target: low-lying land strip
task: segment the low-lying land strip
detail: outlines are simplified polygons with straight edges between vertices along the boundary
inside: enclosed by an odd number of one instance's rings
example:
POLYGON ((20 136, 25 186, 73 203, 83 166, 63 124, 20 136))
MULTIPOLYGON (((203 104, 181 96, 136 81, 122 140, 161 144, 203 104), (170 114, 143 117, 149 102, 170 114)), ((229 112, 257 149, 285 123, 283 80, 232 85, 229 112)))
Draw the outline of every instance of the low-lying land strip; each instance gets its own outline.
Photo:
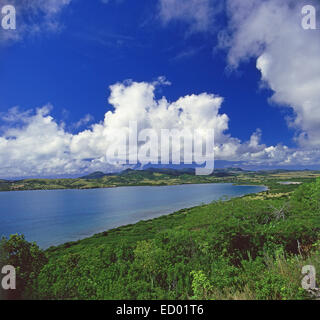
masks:
POLYGON ((87 176, 75 179, 27 179, 15 181, 0 180, 0 191, 43 190, 66 189, 80 189, 103 188, 126 186, 157 186, 187 184, 214 183, 226 183, 258 185, 265 185, 271 188, 273 192, 284 190, 294 190, 294 184, 313 181, 320 176, 320 171, 290 171, 282 170, 260 171, 244 171, 237 168, 221 169, 215 170, 213 174, 209 176, 196 176, 193 169, 173 170, 175 169, 155 169, 151 168, 146 170, 133 170, 129 169, 117 174, 105 174, 101 172, 96 172, 87 176))

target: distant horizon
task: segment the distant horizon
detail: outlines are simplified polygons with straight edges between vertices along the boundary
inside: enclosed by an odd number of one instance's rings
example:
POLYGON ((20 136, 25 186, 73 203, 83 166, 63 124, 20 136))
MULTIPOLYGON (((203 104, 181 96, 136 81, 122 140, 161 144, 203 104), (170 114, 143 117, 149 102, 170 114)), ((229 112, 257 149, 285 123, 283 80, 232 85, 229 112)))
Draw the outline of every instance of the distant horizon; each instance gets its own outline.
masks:
MULTIPOLYGON (((117 170, 112 172, 108 171, 104 171, 100 170, 89 172, 80 173, 71 175, 65 174, 54 176, 34 176, 14 177, 10 177, 4 178, 0 177, 0 180, 15 181, 23 180, 28 179, 77 179, 85 177, 95 173, 102 173, 106 175, 118 174, 122 172, 127 170, 140 171, 146 171, 149 169, 171 169, 175 170, 190 169, 195 169, 191 166, 164 166, 148 165, 148 167, 144 168, 129 167, 117 170)), ((219 170, 235 169, 240 169, 245 172, 248 171, 250 172, 269 171, 281 170, 286 171, 320 171, 320 166, 315 167, 311 168, 285 167, 276 167, 268 168, 264 167, 258 168, 252 168, 237 166, 227 165, 223 167, 215 167, 214 171, 219 170)))

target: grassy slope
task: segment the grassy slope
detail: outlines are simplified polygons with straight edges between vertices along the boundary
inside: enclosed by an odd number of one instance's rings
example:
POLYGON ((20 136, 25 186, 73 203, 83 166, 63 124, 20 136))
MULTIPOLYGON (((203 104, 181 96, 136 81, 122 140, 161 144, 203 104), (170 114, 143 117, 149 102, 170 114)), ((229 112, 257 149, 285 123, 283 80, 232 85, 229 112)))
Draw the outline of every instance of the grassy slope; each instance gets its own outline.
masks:
MULTIPOLYGON (((206 213, 214 211, 217 204, 216 200, 212 204, 194 207, 195 208, 183 209, 171 214, 162 216, 158 218, 153 219, 123 226, 103 232, 82 240, 66 243, 56 247, 54 246, 48 249, 48 252, 53 253, 53 256, 68 248, 67 251, 71 253, 78 250, 78 248, 85 247, 92 245, 95 246, 101 244, 113 245, 124 239, 134 243, 143 240, 150 239, 160 232, 169 229, 180 228, 178 229, 184 228, 188 229, 188 224, 185 219, 191 220, 190 228, 199 228, 198 224, 202 225, 201 221, 208 218, 206 213)), ((275 199, 280 200, 287 200, 291 192, 292 192, 300 186, 296 185, 281 185, 272 179, 274 178, 255 180, 253 181, 245 179, 237 179, 231 180, 235 183, 252 185, 263 184, 269 186, 269 190, 261 193, 242 197, 242 199, 251 200, 271 200, 275 199)), ((221 182, 227 182, 227 179, 220 179, 221 182)), ((283 180, 289 181, 286 176, 283 180)), ((313 177, 309 182, 314 181, 313 177)), ((294 181, 298 181, 300 179, 294 179, 294 181)))

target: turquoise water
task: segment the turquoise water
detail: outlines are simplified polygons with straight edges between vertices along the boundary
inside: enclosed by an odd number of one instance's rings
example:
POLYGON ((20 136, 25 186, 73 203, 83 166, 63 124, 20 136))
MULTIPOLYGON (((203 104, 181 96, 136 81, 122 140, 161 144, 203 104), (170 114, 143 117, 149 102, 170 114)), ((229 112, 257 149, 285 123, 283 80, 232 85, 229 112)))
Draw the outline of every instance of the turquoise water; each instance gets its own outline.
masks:
POLYGON ((25 234, 27 241, 36 241, 40 247, 44 248, 84 238, 103 231, 123 225, 135 223, 141 220, 147 220, 185 208, 199 205, 220 199, 225 196, 230 197, 236 197, 265 190, 263 186, 235 186, 231 184, 203 184, 199 185, 187 185, 152 187, 145 186, 141 187, 124 187, 104 189, 78 190, 55 190, 0 192, 0 235, 8 236, 16 233, 25 234))

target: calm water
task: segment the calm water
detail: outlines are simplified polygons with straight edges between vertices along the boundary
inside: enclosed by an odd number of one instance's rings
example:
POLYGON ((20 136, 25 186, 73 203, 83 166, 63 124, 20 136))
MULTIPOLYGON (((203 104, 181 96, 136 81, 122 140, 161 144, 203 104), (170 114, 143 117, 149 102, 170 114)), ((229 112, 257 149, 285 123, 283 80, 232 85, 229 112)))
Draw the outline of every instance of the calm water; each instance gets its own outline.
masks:
POLYGON ((36 241, 42 248, 84 238, 99 232, 119 226, 157 217, 185 208, 211 202, 225 196, 234 197, 266 190, 260 186, 234 186, 230 184, 203 184, 201 185, 187 185, 152 187, 124 187, 105 189, 77 190, 65 190, 6 192, 0 192, 0 235, 6 236, 16 233, 25 234, 27 241, 36 241))

